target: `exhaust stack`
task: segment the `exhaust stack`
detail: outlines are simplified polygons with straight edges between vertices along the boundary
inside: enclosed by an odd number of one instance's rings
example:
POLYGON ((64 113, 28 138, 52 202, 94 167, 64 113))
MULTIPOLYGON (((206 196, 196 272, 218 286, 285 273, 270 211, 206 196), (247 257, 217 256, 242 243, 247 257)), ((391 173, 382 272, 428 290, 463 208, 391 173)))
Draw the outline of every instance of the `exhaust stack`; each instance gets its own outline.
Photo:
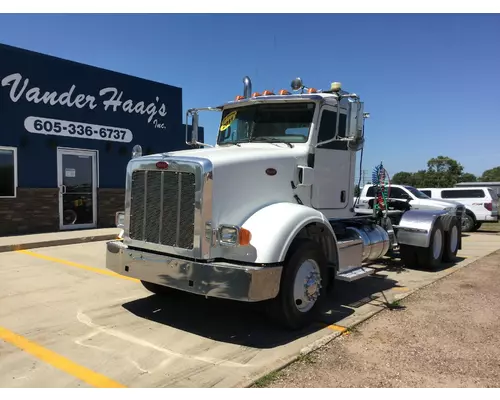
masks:
POLYGON ((246 75, 243 79, 244 87, 244 97, 246 98, 250 98, 252 91, 252 84, 250 78, 247 76, 246 75))

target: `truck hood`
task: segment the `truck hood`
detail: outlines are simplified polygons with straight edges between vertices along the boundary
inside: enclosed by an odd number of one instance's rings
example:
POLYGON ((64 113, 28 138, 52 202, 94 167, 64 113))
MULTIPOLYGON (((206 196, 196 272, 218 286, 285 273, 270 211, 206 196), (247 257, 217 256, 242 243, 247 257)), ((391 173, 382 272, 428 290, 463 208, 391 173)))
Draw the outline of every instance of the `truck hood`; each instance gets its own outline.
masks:
MULTIPOLYGON (((285 144, 279 143, 241 143, 240 146, 232 145, 227 145, 214 148, 192 149, 165 153, 167 156, 192 157, 202 158, 210 160, 215 168, 249 161, 256 162, 261 161, 267 164, 271 164, 280 160, 298 160, 307 150, 302 146, 295 146, 292 148, 285 144)), ((266 168, 273 167, 270 165, 266 168)))
POLYGON ((292 148, 285 144, 279 143, 244 143, 239 146, 230 145, 214 148, 196 149, 171 152, 164 154, 168 157, 185 157, 207 159, 212 163, 213 171, 212 175, 213 186, 211 202, 212 206, 212 221, 217 224, 225 224, 240 225, 253 213, 264 206, 280 202, 296 202, 294 195, 301 192, 292 188, 292 181, 297 183, 297 165, 305 165, 307 160, 307 147, 303 145, 296 145, 292 148), (270 168, 276 169, 276 175, 267 175, 266 170, 270 168))

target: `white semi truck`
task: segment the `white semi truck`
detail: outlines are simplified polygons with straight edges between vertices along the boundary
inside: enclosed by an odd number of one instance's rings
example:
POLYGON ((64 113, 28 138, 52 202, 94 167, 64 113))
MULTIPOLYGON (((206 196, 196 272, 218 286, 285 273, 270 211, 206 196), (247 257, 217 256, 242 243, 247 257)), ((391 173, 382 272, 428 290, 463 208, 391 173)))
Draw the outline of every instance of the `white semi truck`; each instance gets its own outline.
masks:
POLYGON ((407 267, 435 268, 442 262, 453 261, 461 244, 461 226, 455 210, 411 210, 411 206, 391 210, 387 207, 382 178, 373 215, 355 216, 352 197, 357 151, 363 151, 365 113, 358 95, 342 91, 340 83, 334 82, 327 91, 306 87, 299 77, 292 81, 292 91, 252 93, 250 78, 244 77, 244 95, 221 106, 187 110, 186 127, 191 117, 192 139, 185 139, 194 149, 143 156, 136 154, 129 162, 126 173, 125 211, 118 214, 123 238, 107 242, 107 268, 119 274, 139 279, 150 292, 166 295, 172 290, 181 290, 204 296, 247 302, 264 302, 272 320, 289 329, 300 329, 313 321, 335 280, 353 281, 375 273, 369 265, 386 256, 400 257, 407 267), (216 146, 197 142, 198 114, 203 110, 222 112, 216 146))

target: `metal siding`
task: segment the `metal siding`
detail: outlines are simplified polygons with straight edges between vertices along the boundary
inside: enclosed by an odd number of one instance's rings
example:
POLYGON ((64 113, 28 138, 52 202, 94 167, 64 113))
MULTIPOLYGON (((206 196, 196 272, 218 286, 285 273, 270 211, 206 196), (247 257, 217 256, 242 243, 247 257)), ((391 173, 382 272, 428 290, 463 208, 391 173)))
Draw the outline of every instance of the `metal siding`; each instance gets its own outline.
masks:
MULTIPOLYGON (((33 86, 39 87, 42 93, 56 91, 60 94, 69 90, 72 85, 76 86, 72 99, 78 94, 93 95, 96 99, 97 107, 92 110, 87 107, 80 108, 29 102, 23 97, 16 103, 10 99, 10 86, 0 86, 0 146, 13 146, 18 148, 18 186, 28 188, 48 188, 57 187, 57 170, 56 147, 63 147, 99 150, 99 186, 106 188, 123 188, 125 184, 125 170, 134 144, 140 144, 144 151, 158 152, 185 149, 185 126, 182 122, 182 88, 175 87, 33 52, 0 44, 0 81, 10 74, 18 73, 22 74, 21 88, 25 78, 30 80, 25 93, 33 86), (24 123, 27 116, 34 116, 125 128, 133 132, 133 140, 129 143, 112 142, 104 140, 88 139, 31 133, 25 130, 24 123), (105 87, 114 87, 123 92, 122 101, 130 99, 135 103, 142 101, 147 105, 158 97, 161 103, 166 104, 167 113, 165 117, 157 116, 167 129, 156 129, 152 123, 148 123, 148 114, 127 113, 120 109, 114 112, 110 108, 106 111, 101 101, 108 99, 108 95, 101 97, 98 92, 105 87)), ((199 137, 203 140, 203 131, 201 127, 199 137)))

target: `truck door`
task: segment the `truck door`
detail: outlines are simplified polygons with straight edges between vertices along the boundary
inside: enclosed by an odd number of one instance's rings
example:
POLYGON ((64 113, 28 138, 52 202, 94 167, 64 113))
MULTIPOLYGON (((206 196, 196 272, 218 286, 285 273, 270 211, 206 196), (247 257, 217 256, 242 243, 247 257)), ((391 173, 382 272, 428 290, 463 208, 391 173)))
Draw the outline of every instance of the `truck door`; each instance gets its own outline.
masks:
MULTIPOLYGON (((348 205, 352 200, 353 194, 351 176, 354 160, 355 162, 355 153, 348 150, 346 141, 330 141, 335 137, 337 112, 336 107, 325 107, 321 109, 320 123, 314 155, 314 182, 311 203, 314 208, 326 211, 331 210, 348 209, 348 205)), ((346 127, 346 117, 345 110, 340 109, 339 130, 345 137, 346 127)))

